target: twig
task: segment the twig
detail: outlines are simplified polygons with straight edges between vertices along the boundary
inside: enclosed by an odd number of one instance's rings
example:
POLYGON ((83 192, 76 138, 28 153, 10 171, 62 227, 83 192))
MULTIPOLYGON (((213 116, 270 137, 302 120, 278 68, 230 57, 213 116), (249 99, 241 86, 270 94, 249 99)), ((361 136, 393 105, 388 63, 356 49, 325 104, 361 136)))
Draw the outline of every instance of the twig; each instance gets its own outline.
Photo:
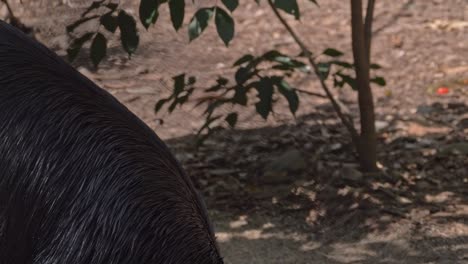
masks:
POLYGON ((300 48, 302 52, 306 55, 309 61, 315 72, 319 78, 321 86, 326 94, 326 97, 330 100, 335 111, 342 122, 348 130, 355 144, 358 144, 359 140, 359 135, 357 131, 354 126, 351 116, 345 116, 342 111, 339 105, 325 82, 323 78, 320 78, 318 67, 312 56, 312 53, 302 41, 278 11, 271 0, 267 0, 270 6, 276 16, 286 29, 293 38, 300 48))
POLYGON ((322 94, 308 91, 296 88, 295 89, 297 92, 309 95, 318 97, 323 98, 328 98, 327 96, 322 94))

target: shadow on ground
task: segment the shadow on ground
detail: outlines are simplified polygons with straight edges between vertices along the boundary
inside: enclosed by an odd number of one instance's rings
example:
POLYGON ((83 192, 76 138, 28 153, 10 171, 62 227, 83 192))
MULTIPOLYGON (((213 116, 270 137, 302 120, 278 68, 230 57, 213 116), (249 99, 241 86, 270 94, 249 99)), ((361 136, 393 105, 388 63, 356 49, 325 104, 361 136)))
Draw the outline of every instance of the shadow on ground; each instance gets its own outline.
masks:
MULTIPOLYGON (((404 117, 394 116, 380 132, 379 157, 383 172, 375 174, 361 174, 357 168, 353 149, 346 132, 336 119, 325 104, 320 112, 300 117, 295 124, 249 130, 221 131, 208 140, 205 145, 197 149, 193 148, 194 136, 169 140, 170 145, 204 194, 217 227, 218 237, 228 263, 466 263, 468 259, 468 154, 465 149, 467 140, 465 131, 453 122, 454 126, 442 127, 437 121, 439 105, 431 105, 435 110, 404 117)), ((451 110, 454 117, 468 110, 467 104, 460 103, 454 108, 443 108, 446 117, 451 110)))

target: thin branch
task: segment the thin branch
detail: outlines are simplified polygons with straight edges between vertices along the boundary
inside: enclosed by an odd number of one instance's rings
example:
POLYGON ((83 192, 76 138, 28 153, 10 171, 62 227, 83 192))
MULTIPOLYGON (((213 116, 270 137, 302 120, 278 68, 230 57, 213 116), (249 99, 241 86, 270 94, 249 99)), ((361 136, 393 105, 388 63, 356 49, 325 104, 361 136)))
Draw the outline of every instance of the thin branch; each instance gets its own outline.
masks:
POLYGON ((296 88, 294 90, 298 91, 297 92, 309 95, 318 97, 323 98, 328 98, 327 96, 319 93, 311 92, 304 90, 296 88))
POLYGON ((287 22, 278 11, 274 5, 275 4, 271 1, 273 0, 268 0, 268 2, 274 13, 286 29, 291 36, 292 36, 294 40, 300 47, 303 53, 305 53, 306 56, 310 57, 312 54, 305 44, 302 41, 299 37, 290 26, 287 22))
POLYGON ((368 0, 368 2, 365 20, 364 25, 364 34, 365 44, 367 55, 368 63, 370 64, 371 45, 372 35, 372 26, 374 14, 375 4, 375 0, 368 0))
POLYGON ((302 41, 278 11, 271 0, 267 0, 270 6, 276 16, 286 29, 301 49, 301 50, 308 58, 309 62, 313 68, 315 72, 319 78, 321 86, 326 94, 326 97, 330 100, 335 111, 342 122, 348 130, 353 138, 353 141, 356 145, 358 142, 359 136, 354 126, 351 116, 345 116, 336 100, 325 82, 323 78, 320 77, 318 66, 312 57, 312 53, 302 41))

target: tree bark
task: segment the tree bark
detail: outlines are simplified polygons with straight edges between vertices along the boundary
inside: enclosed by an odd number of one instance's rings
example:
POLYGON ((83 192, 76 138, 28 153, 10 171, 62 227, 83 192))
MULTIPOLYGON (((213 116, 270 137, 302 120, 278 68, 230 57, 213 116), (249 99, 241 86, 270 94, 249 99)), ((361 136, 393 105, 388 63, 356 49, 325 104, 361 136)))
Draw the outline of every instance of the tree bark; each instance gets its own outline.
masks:
MULTIPOLYGON (((351 0, 351 9, 352 17, 351 21, 352 31, 352 42, 353 54, 356 70, 356 78, 358 93, 358 100, 360 112, 360 119, 361 131, 358 146, 358 150, 360 165, 362 170, 368 172, 377 171, 377 137, 375 129, 375 118, 373 97, 370 85, 370 31, 367 35, 363 19, 362 0, 351 0)), ((367 23, 366 28, 371 24, 367 23)))

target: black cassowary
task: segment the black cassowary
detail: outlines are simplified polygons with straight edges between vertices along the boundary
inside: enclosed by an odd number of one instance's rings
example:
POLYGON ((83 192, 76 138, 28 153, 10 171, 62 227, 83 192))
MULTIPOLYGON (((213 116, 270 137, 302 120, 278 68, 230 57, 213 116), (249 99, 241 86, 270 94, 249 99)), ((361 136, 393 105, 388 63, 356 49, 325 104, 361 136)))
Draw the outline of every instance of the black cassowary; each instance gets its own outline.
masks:
POLYGON ((191 181, 166 146, 153 131, 113 97, 82 75, 45 47, 4 22, 0 21, 0 264, 218 264, 223 263, 204 206, 191 181))

